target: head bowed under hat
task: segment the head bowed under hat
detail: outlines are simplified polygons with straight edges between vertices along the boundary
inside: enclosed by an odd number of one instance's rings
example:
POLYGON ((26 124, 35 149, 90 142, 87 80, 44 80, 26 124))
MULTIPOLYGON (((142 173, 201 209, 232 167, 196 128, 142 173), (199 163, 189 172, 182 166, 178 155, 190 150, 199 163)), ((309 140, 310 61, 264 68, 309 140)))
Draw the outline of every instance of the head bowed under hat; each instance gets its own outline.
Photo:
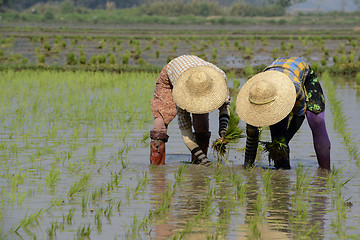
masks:
POLYGON ((278 71, 269 70, 255 75, 244 84, 240 90, 237 97, 236 106, 237 113, 242 120, 248 124, 258 127, 272 125, 282 120, 290 113, 294 106, 296 99, 296 92, 295 87, 291 79, 283 73, 278 71))
POLYGON ((180 76, 175 82, 173 88, 173 98, 177 106, 189 112, 197 114, 209 113, 222 106, 228 97, 228 89, 226 81, 222 74, 212 67, 208 66, 199 66, 188 69, 184 72, 180 76))

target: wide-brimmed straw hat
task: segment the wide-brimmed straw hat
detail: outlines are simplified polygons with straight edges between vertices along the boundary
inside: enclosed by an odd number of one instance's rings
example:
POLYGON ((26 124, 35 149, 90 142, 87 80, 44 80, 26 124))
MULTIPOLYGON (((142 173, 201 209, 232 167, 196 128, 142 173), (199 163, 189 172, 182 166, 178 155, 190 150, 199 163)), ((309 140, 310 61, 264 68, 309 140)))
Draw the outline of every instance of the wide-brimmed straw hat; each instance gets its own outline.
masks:
POLYGON ((226 81, 222 74, 212 67, 206 66, 197 66, 183 72, 175 82, 173 88, 173 98, 177 106, 186 111, 197 114, 209 113, 222 106, 228 97, 228 89, 226 81))
POLYGON ((259 127, 272 125, 282 120, 290 113, 294 106, 296 99, 296 92, 295 87, 291 79, 282 72, 271 70, 257 74, 251 78, 243 85, 238 94, 236 104, 237 113, 244 122, 253 126, 259 127))

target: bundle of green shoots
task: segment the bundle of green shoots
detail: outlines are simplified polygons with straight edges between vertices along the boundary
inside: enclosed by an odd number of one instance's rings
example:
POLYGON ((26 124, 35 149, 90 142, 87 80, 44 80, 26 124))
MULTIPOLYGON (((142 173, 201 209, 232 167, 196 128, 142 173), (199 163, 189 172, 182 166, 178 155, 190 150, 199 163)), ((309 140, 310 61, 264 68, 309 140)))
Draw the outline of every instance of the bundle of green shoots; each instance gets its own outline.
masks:
POLYGON ((216 152, 218 156, 219 157, 223 157, 226 152, 226 146, 228 143, 232 143, 236 142, 239 138, 246 137, 243 135, 244 131, 238 126, 240 119, 236 113, 235 112, 235 108, 232 106, 230 110, 229 122, 228 125, 227 130, 225 134, 224 139, 219 138, 212 143, 212 148, 214 153, 216 152))
POLYGON ((288 152, 289 150, 287 144, 285 143, 285 139, 280 139, 269 142, 263 141, 260 141, 264 149, 264 152, 268 152, 268 154, 269 162, 274 161, 274 163, 288 156, 288 152))

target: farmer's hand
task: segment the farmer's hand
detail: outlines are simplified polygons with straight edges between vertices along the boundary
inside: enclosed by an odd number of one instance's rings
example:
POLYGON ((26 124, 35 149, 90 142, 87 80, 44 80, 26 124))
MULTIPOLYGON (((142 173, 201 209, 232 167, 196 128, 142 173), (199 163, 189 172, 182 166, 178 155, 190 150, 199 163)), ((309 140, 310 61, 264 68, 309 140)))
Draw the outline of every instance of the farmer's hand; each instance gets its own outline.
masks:
POLYGON ((219 130, 220 142, 220 143, 224 144, 228 143, 225 141, 225 138, 226 130, 221 130, 220 132, 219 130))

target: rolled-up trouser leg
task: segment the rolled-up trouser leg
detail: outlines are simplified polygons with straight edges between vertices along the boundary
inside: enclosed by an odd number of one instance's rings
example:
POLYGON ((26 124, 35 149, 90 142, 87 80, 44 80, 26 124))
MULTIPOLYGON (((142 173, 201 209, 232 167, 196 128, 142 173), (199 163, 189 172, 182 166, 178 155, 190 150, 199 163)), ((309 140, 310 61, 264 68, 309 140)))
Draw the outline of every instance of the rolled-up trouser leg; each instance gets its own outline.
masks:
POLYGON ((313 113, 309 111, 306 111, 306 116, 313 135, 313 140, 314 148, 316 153, 319 166, 324 169, 330 169, 330 151, 331 145, 326 128, 324 116, 324 112, 322 112, 318 114, 313 113))
MULTIPOLYGON (((211 132, 206 132, 208 133, 194 133, 196 142, 199 146, 199 147, 203 154, 207 157, 207 155, 209 144, 210 139, 211 135, 211 132)), ((193 163, 197 163, 198 160, 200 160, 199 157, 198 158, 195 152, 193 155, 192 153, 192 161, 193 163)))
MULTIPOLYGON (((200 150, 202 150, 203 154, 207 157, 208 148, 211 134, 211 132, 209 132, 209 114, 207 113, 205 114, 192 114, 192 118, 193 126, 195 132, 194 134, 196 143, 199 145, 200 150)), ((199 159, 194 150, 194 153, 192 153, 192 163, 196 163, 199 159)))
POLYGON ((165 133, 161 133, 153 131, 150 131, 150 136, 151 140, 150 145, 150 164, 153 165, 161 165, 165 164, 165 143, 166 143, 168 139, 168 135, 165 133))
POLYGON ((257 151, 259 136, 259 130, 258 128, 248 124, 246 126, 246 131, 247 135, 246 144, 245 155, 244 166, 245 168, 253 166, 253 165, 255 161, 257 151))
POLYGON ((167 126, 164 122, 162 118, 155 118, 154 121, 154 126, 152 131, 150 131, 150 136, 151 140, 150 145, 150 164, 155 165, 161 165, 165 164, 165 144, 168 140, 168 135, 166 134, 167 130, 167 126))
MULTIPOLYGON (((270 126, 271 136, 272 141, 278 141, 283 138, 285 138, 285 135, 287 130, 289 118, 289 115, 282 120, 275 124, 270 126)), ((287 155, 280 159, 274 159, 275 168, 280 169, 289 169, 291 168, 290 163, 290 152, 288 147, 288 150, 286 154, 287 155)))

